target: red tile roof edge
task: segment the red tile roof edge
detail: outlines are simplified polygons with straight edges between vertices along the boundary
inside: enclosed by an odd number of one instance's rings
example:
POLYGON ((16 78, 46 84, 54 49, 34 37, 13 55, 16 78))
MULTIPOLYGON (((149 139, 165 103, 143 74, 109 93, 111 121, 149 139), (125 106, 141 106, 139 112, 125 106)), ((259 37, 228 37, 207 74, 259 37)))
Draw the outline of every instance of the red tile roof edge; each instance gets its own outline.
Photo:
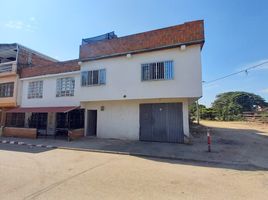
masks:
POLYGON ((144 32, 125 36, 116 38, 109 40, 98 41, 91 44, 80 45, 80 60, 84 61, 91 60, 106 58, 110 57, 119 56, 129 53, 140 53, 144 52, 177 47, 181 45, 188 45, 201 44, 201 49, 205 41, 204 34, 204 20, 198 20, 196 21, 186 22, 182 24, 144 32), (175 36, 170 38, 170 35, 175 36))

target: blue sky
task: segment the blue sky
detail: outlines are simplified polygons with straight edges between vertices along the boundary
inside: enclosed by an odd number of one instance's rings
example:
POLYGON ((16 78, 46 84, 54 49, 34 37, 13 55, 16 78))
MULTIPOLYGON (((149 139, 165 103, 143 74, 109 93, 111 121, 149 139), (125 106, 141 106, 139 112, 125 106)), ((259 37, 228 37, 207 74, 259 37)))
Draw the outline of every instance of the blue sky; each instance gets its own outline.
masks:
MULTIPOLYGON (((71 1, 55 0, 14 0, 1 1, 0 24, 0 43, 10 43, 17 42, 55 58, 62 60, 78 58, 79 46, 82 38, 94 36, 108 32, 115 31, 118 36, 122 36, 145 31, 174 25, 193 20, 205 19, 205 29, 206 41, 202 52, 203 80, 208 81, 240 70, 268 59, 268 1, 228 0, 230 1, 210 0, 183 1, 177 0, 115 0, 111 1, 75 0, 71 1)), ((217 94, 228 91, 244 91, 253 92, 262 96, 268 101, 268 64, 246 74, 241 74, 210 84, 204 85, 201 103, 209 106, 217 94)))

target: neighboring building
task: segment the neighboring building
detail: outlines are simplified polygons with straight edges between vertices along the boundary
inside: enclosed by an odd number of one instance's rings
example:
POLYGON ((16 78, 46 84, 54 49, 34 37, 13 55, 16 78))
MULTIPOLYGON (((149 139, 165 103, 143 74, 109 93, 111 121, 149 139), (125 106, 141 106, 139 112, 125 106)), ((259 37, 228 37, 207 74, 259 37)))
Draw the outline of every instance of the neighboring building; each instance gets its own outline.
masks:
POLYGON ((81 88, 78 95, 81 102, 81 106, 85 109, 85 136, 96 135, 97 137, 126 139, 150 141, 173 142, 184 142, 184 138, 189 136, 188 105, 202 96, 201 57, 201 50, 204 43, 204 28, 203 21, 186 22, 185 24, 122 37, 105 37, 101 36, 90 39, 84 39, 80 49, 81 71, 81 88))
POLYGON ((72 61, 58 62, 50 64, 37 66, 33 68, 31 67, 24 68, 20 70, 20 89, 22 93, 20 98, 21 103, 20 107, 7 111, 6 127, 36 128, 38 135, 46 135, 44 136, 59 134, 64 134, 66 135, 69 129, 74 129, 83 128, 84 124, 84 111, 80 109, 80 103, 77 94, 77 89, 80 88, 80 67, 78 64, 78 60, 70 60, 72 61), (18 119, 16 120, 10 120, 12 119, 18 119))
POLYGON ((20 91, 18 85, 18 81, 19 77, 18 74, 20 70, 26 67, 35 67, 36 65, 40 65, 52 63, 58 61, 54 59, 40 53, 18 44, 14 43, 15 44, 0 44, 0 96, 1 126, 3 126, 5 122, 5 114, 6 110, 16 107, 20 105, 20 101, 17 101, 20 91))

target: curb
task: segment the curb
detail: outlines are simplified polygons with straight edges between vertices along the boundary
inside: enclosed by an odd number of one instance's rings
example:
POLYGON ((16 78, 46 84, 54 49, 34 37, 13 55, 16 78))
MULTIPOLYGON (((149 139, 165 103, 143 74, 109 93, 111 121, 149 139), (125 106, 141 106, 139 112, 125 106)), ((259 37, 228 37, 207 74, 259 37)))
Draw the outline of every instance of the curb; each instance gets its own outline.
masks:
POLYGON ((29 146, 27 147, 32 147, 47 148, 51 148, 49 149, 54 148, 58 148, 55 146, 50 145, 38 144, 32 144, 23 142, 10 140, 11 141, 7 140, 0 140, 0 143, 5 144, 20 145, 29 146))
POLYGON ((189 158, 185 158, 173 156, 166 156, 150 155, 141 153, 116 151, 103 150, 97 149, 76 148, 74 147, 56 146, 40 144, 32 144, 18 141, 8 140, 1 140, 0 138, 0 144, 2 144, 22 145, 30 147, 45 148, 52 149, 56 149, 71 150, 88 152, 101 153, 105 153, 121 155, 135 156, 139 157, 150 158, 179 161, 186 162, 194 162, 206 164, 222 165, 238 167, 244 167, 245 169, 252 168, 260 170, 267 170, 268 168, 259 166, 251 163, 241 162, 227 162, 208 160, 195 159, 189 158))

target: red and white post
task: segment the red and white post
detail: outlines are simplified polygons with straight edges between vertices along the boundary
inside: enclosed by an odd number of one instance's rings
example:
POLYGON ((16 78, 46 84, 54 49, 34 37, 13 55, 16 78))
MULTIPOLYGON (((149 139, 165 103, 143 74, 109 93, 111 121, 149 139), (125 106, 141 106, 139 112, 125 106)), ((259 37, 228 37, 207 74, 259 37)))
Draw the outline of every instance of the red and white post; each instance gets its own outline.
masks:
POLYGON ((207 140, 208 148, 208 152, 211 152, 211 141, 210 130, 208 127, 207 132, 207 140))

